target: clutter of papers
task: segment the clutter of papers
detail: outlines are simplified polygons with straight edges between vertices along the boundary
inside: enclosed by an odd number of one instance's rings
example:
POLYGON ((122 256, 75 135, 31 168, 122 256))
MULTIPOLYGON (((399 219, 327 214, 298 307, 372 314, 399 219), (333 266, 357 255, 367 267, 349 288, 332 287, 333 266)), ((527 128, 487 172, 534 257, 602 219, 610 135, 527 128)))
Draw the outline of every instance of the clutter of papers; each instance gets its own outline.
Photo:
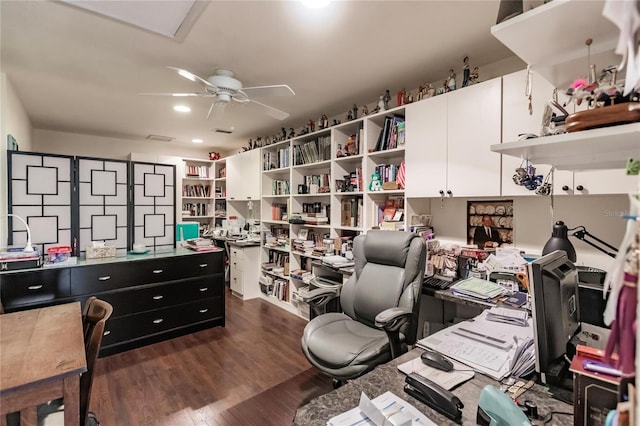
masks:
POLYGON ((417 357, 398 366, 398 370, 407 375, 416 373, 436 383, 445 389, 450 390, 459 384, 471 379, 475 375, 474 371, 465 365, 452 359, 453 369, 447 372, 425 365, 422 361, 421 357, 417 357))
POLYGON ((454 294, 457 294, 484 300, 490 300, 503 294, 504 294, 505 290, 502 286, 493 282, 474 277, 459 281, 450 287, 454 294))
POLYGON ((422 339, 417 342, 417 346, 437 351, 446 356, 467 365, 475 370, 496 380, 501 380, 509 375, 521 377, 534 371, 535 367, 535 354, 532 321, 530 317, 526 321, 526 326, 516 325, 509 323, 490 321, 487 317, 489 311, 484 311, 479 315, 472 319, 454 325, 422 339))
POLYGON ((389 391, 371 400, 363 392, 361 395, 359 406, 334 417, 327 421, 327 426, 335 426, 354 425, 363 426, 367 425, 372 426, 394 426, 398 425, 429 426, 436 426, 436 424, 429 419, 412 405, 389 391))
POLYGON ((528 311, 524 310, 520 310, 498 307, 492 307, 487 313, 487 320, 496 322, 500 322, 526 327, 528 323, 528 311))

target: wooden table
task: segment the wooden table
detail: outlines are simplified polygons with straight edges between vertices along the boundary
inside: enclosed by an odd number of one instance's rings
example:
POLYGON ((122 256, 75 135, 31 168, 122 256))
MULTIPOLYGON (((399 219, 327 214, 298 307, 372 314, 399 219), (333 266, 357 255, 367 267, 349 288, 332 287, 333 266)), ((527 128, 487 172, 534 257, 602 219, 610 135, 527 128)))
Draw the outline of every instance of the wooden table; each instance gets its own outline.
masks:
POLYGON ((21 411, 21 425, 36 425, 36 406, 61 397, 64 397, 64 426, 78 426, 80 422, 79 405, 79 376, 87 370, 84 343, 80 303, 75 302, 61 305, 0 315, 0 424, 5 424, 6 413, 21 411))

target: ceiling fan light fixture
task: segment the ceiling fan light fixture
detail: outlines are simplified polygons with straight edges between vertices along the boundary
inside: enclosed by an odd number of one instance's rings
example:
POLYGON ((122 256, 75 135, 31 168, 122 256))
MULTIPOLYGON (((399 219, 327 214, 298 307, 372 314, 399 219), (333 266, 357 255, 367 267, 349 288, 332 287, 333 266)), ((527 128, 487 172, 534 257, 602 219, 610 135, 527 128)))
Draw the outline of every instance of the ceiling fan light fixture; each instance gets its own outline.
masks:
POLYGON ((191 73, 189 71, 183 70, 182 69, 176 72, 180 75, 190 80, 195 82, 196 81, 196 77, 191 73))
POLYGON ((194 143, 198 144, 203 143, 203 139, 199 138, 194 138, 193 140, 192 138, 192 143, 194 143))
POLYGON ((176 105, 173 107, 174 111, 178 112, 187 113, 191 112, 191 108, 187 106, 183 105, 176 105))
POLYGON ((324 8, 325 7, 329 4, 331 0, 301 0, 301 1, 306 7, 314 9, 324 8))

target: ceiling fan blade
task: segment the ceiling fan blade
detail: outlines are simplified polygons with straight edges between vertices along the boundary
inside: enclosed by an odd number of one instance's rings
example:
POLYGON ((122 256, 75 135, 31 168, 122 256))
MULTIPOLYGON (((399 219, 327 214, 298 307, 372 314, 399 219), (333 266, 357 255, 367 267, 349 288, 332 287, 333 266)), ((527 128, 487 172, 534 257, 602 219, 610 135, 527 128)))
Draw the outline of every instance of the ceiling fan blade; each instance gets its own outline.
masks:
POLYGON ((208 119, 212 116, 218 116, 223 114, 225 110, 228 103, 229 102, 218 102, 214 101, 211 105, 207 115, 207 119, 208 119))
POLYGON ((264 108, 265 113, 274 118, 279 120, 283 120, 289 117, 290 114, 286 112, 282 111, 270 106, 251 99, 249 102, 255 104, 256 104, 264 108))
POLYGON ((138 93, 139 95, 160 96, 186 97, 211 97, 216 95, 205 93, 200 93, 196 92, 190 93, 170 93, 152 92, 149 92, 145 93, 138 93))
POLYGON ((295 92, 287 85, 268 85, 270 86, 265 86, 243 87, 242 90, 244 92, 250 97, 280 96, 294 96, 295 92))
POLYGON ((167 68, 171 69, 177 72, 181 76, 195 82, 199 82, 206 87, 217 90, 218 88, 205 79, 202 78, 190 72, 190 71, 174 67, 168 66, 167 68))

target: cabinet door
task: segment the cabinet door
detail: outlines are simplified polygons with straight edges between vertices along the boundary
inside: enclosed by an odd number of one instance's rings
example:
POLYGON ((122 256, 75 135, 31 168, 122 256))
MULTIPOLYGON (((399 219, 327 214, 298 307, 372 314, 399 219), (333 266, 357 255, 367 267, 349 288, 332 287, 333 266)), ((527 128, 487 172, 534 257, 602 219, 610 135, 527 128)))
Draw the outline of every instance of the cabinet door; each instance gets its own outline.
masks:
MULTIPOLYGON (((532 73, 532 114, 529 113, 528 100, 525 94, 527 79, 527 70, 523 70, 502 77, 502 142, 512 142, 517 141, 520 134, 529 133, 540 135, 541 129, 543 112, 547 101, 551 99, 554 88, 550 83, 536 73, 532 73)), ((535 192, 514 183, 513 178, 516 169, 524 166, 523 159, 504 155, 502 159, 502 196, 535 195, 535 192)), ((533 164, 536 169, 536 174, 546 176, 550 170, 551 165, 533 164)))
POLYGON ((497 78, 492 80, 451 92, 448 96, 448 115, 447 119, 448 129, 447 179, 449 195, 458 197, 463 196, 500 196, 500 155, 491 151, 490 145, 500 143, 501 123, 501 79, 497 78))
POLYGON ((227 170, 227 199, 241 199, 242 183, 243 178, 242 175, 242 158, 240 153, 227 158, 226 164, 227 170))
POLYGON ((261 152, 258 148, 241 154, 242 158, 242 177, 241 181, 242 189, 241 193, 243 199, 260 200, 260 186, 261 164, 261 152))
POLYGON ((439 96, 408 105, 405 110, 406 118, 406 126, 405 130, 406 144, 405 160, 406 164, 406 197, 440 197, 440 191, 446 191, 447 159, 447 96, 439 96))
POLYGON ((611 170, 597 170, 578 172, 574 172, 573 182, 575 194, 616 194, 635 193, 638 188, 638 176, 627 176, 624 169, 615 169, 611 170))

